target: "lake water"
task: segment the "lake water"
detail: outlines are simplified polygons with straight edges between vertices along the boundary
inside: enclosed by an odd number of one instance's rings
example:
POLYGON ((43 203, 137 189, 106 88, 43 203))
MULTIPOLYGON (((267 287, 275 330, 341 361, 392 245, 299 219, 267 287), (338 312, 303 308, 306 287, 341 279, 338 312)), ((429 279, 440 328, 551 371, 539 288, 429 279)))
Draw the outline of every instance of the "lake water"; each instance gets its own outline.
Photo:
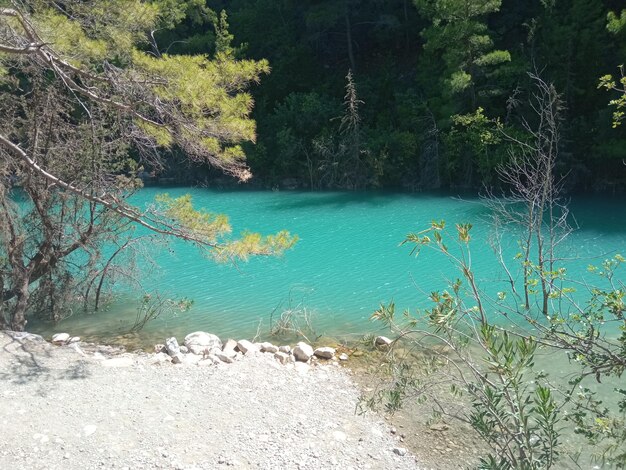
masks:
MULTIPOLYGON (((407 233, 427 228, 432 219, 445 219, 451 227, 456 222, 473 222, 472 261, 481 286, 491 293, 505 289, 507 285, 488 241, 489 226, 485 219, 486 211, 476 198, 442 194, 411 194, 376 192, 356 192, 224 191, 182 188, 146 188, 136 196, 134 202, 139 205, 149 204, 158 192, 167 192, 174 196, 191 193, 197 207, 229 215, 234 235, 246 229, 268 234, 285 229, 299 236, 297 245, 280 258, 257 258, 237 265, 217 264, 202 257, 193 246, 175 240, 167 246, 147 246, 158 266, 142 276, 143 287, 157 290, 168 297, 186 297, 195 301, 190 311, 175 315, 168 313, 146 326, 136 339, 143 344, 158 342, 171 335, 181 338, 190 331, 202 330, 212 332, 222 337, 253 337, 259 330, 264 335, 283 310, 306 311, 317 335, 356 337, 381 328, 368 320, 381 302, 395 301, 399 309, 428 306, 427 293, 445 288, 446 280, 459 276, 453 266, 441 255, 426 251, 417 258, 410 256, 410 247, 399 245, 407 233)), ((626 207, 619 197, 587 198, 573 199, 571 208, 580 228, 569 237, 567 253, 580 259, 567 265, 570 277, 590 276, 585 267, 616 253, 626 254, 626 207)), ((110 341, 129 329, 135 319, 139 294, 125 293, 104 311, 89 315, 76 314, 58 325, 29 324, 29 329, 47 334, 63 330, 83 337, 110 341)), ((503 241, 507 248, 505 259, 514 267, 514 236, 503 241)))

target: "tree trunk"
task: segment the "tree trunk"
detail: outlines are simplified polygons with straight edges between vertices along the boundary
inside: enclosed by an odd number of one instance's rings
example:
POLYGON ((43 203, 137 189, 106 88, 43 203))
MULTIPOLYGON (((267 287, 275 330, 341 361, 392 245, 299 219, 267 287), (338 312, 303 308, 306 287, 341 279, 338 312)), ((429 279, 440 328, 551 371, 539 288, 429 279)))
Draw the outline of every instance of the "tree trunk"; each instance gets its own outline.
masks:
POLYGON ((349 11, 349 7, 346 5, 345 15, 346 29, 346 34, 348 55, 352 72, 356 74, 356 64, 353 50, 352 37, 351 24, 349 11))
POLYGON ((26 326, 26 314, 29 298, 29 281, 24 279, 17 290, 16 299, 16 303, 12 310, 11 315, 10 326, 13 331, 24 331, 26 326))
POLYGON ((410 26, 409 21, 407 0, 404 0, 403 3, 404 17, 405 23, 404 27, 405 31, 405 48, 407 52, 409 52, 411 47, 409 35, 409 28, 410 26))

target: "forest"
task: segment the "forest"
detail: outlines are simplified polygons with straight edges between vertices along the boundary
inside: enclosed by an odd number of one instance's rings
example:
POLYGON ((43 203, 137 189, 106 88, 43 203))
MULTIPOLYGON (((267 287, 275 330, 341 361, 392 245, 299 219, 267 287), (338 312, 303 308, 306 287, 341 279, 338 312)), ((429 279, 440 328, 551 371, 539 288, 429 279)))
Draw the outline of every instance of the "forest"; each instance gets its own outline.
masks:
MULTIPOLYGON (((235 56, 268 60, 271 70, 252 91, 255 101, 253 116, 258 126, 257 142, 245 149, 257 186, 318 189, 401 188, 413 191, 440 188, 480 188, 499 185, 495 168, 510 156, 510 143, 500 131, 524 138, 523 122, 531 118, 532 73, 553 84, 563 100, 563 123, 558 172, 566 178, 568 192, 611 192, 625 189, 626 126, 612 125, 624 90, 620 68, 626 56, 626 15, 620 0, 537 0, 522 2, 511 0, 348 0, 334 1, 257 0, 209 1, 205 5, 215 12, 223 11, 220 21, 229 26, 235 56)), ((188 17, 173 28, 160 30, 155 36, 158 46, 172 54, 212 52, 217 40, 209 24, 216 21, 216 14, 197 8, 198 2, 187 1, 188 17)), ((183 168, 171 169, 172 177, 185 178, 183 168)))

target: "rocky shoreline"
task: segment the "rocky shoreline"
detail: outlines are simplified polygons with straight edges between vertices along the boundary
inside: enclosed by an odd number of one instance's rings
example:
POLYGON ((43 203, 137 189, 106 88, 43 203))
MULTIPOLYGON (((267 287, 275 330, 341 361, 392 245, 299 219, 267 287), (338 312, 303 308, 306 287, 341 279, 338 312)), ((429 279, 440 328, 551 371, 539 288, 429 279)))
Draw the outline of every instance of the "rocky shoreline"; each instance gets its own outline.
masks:
MULTIPOLYGON (((169 337, 161 344, 154 345, 154 354, 150 360, 151 364, 164 363, 195 365, 216 365, 222 363, 229 364, 241 359, 245 356, 252 356, 261 353, 273 356, 280 364, 287 364, 299 362, 309 364, 321 360, 330 361, 336 364, 339 361, 348 361, 349 357, 345 352, 337 354, 336 348, 325 346, 314 348, 306 342, 300 341, 293 347, 286 345, 277 346, 269 342, 254 342, 244 339, 237 340, 229 339, 224 342, 216 335, 202 331, 198 331, 186 335, 181 346, 176 337, 169 337)), ((51 337, 51 343, 58 346, 65 345, 74 345, 74 349, 79 348, 80 337, 74 337, 67 333, 57 333, 51 337)), ((377 336, 373 344, 379 348, 387 348, 392 342, 389 338, 382 336, 377 336)))
POLYGON ((304 342, 292 346, 229 340, 222 342, 217 336, 202 332, 188 334, 181 343, 170 337, 150 353, 129 353, 120 348, 85 343, 69 335, 55 336, 53 345, 35 334, 0 332, 0 419, 9 431, 0 440, 0 468, 129 468, 215 469, 225 467, 246 469, 251 468, 345 469, 420 468, 415 458, 403 445, 400 436, 375 414, 357 415, 355 410, 360 394, 348 371, 338 365, 346 358, 330 347, 315 348, 304 342))

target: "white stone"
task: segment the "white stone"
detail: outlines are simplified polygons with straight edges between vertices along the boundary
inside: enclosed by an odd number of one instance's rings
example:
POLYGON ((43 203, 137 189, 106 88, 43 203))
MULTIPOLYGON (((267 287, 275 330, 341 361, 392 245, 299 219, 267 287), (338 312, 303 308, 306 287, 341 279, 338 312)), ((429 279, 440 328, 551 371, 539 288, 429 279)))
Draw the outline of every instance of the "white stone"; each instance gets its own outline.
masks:
POLYGON ((85 436, 89 436, 95 433, 97 429, 97 426, 93 425, 85 425, 83 429, 83 433, 85 436))
POLYGON ((166 339, 165 344, 166 349, 168 354, 173 357, 180 353, 180 348, 178 343, 175 337, 171 337, 171 338, 166 339))
POLYGON ((210 352, 210 355, 217 356, 220 354, 230 357, 231 359, 235 359, 237 357, 238 353, 238 352, 233 349, 229 349, 225 350, 222 351, 218 349, 215 349, 210 352))
POLYGON ((342 353, 341 355, 340 353, 339 360, 342 361, 346 361, 350 358, 349 357, 346 353, 342 353))
POLYGON ((203 357, 198 355, 192 354, 188 354, 183 356, 183 358, 182 363, 186 365, 195 365, 199 363, 199 362, 202 358, 203 357))
POLYGON ((81 338, 77 336, 69 338, 68 343, 71 343, 69 344, 80 342, 81 338))
POLYGON ((179 352, 179 353, 172 356, 171 357, 171 362, 174 364, 180 364, 183 362, 184 356, 183 354, 179 352))
POLYGON ((121 356, 119 357, 115 357, 110 359, 106 359, 101 362, 102 366, 116 368, 125 367, 129 367, 133 365, 134 361, 132 357, 126 356, 121 356))
POLYGON ((288 345, 284 345, 279 347, 279 352, 284 352, 282 353, 290 354, 291 352, 291 347, 288 345))
POLYGON ((443 432, 444 431, 448 430, 448 425, 444 423, 435 423, 431 425, 430 425, 429 429, 433 431, 443 432))
POLYGON ((67 333, 58 333, 54 335, 53 334, 52 341, 53 343, 58 345, 59 344, 63 344, 67 343, 71 336, 67 333))
POLYGON ((392 449, 394 453, 400 456, 405 456, 407 453, 407 449, 402 447, 396 447, 392 449))
POLYGON ((385 347, 391 345, 392 342, 394 342, 390 339, 384 336, 379 336, 375 338, 375 345, 381 347, 379 346, 385 347))
POLYGON ((299 342, 293 350, 293 354, 296 360, 297 361, 306 362, 310 360, 314 353, 313 348, 308 344, 304 342, 299 342))
POLYGON ((171 361, 171 359, 169 355, 163 352, 159 352, 152 357, 149 362, 151 364, 159 364, 166 363, 171 361))
POLYGON ((244 354, 252 354, 258 350, 257 346, 256 346, 252 343, 249 341, 244 339, 237 342, 237 349, 244 354))
POLYGON ((345 433, 341 431, 333 431, 332 436, 333 434, 333 439, 337 441, 343 442, 347 440, 347 437, 345 433))
POLYGON ((184 345, 193 353, 202 355, 206 350, 210 350, 215 347, 222 349, 222 343, 218 336, 206 332, 198 331, 187 335, 184 340, 184 345))
POLYGON ((228 355, 223 352, 221 352, 216 355, 216 357, 221 361, 227 363, 233 363, 234 361, 234 359, 228 355))
POLYGON ((207 355, 206 359, 212 361, 215 365, 220 364, 224 361, 221 361, 218 356, 213 354, 208 356, 207 355))
POLYGON ((331 359, 334 357, 335 353, 335 349, 330 347, 322 347, 315 349, 314 354, 316 356, 323 359, 331 359))
POLYGON ((233 339, 228 339, 224 344, 222 349, 224 352, 229 351, 234 351, 237 346, 237 341, 236 341, 233 339))
POLYGON ((199 366, 214 366, 215 364, 213 360, 211 358, 207 357, 207 358, 202 359, 196 364, 199 366))
POLYGON ((282 364, 286 364, 292 362, 293 362, 293 356, 289 354, 282 352, 275 352, 274 357, 282 364))
POLYGON ((262 342, 260 348, 262 352, 272 353, 275 353, 279 351, 279 348, 272 344, 273 343, 266 342, 262 342))
POLYGON ((183 345, 184 346, 180 346, 180 352, 184 354, 188 354, 190 352, 188 348, 187 347, 183 345))

